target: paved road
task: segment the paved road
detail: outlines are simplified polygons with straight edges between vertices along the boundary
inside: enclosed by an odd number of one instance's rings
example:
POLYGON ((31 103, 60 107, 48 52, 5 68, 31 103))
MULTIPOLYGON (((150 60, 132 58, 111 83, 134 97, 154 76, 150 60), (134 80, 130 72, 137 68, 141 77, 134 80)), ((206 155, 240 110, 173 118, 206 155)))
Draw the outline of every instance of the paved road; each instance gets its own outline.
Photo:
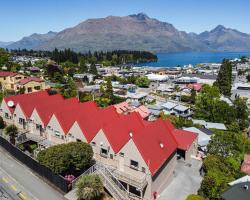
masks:
POLYGON ((27 200, 65 200, 65 199, 62 194, 50 186, 42 180, 37 176, 33 174, 29 168, 23 165, 17 161, 12 157, 3 149, 0 146, 0 175, 1 181, 0 183, 7 185, 8 188, 13 191, 14 189, 14 192, 23 191, 24 198, 22 199, 27 200))
POLYGON ((162 193, 159 199, 160 200, 185 200, 186 198, 189 194, 196 194, 198 189, 199 189, 202 178, 199 173, 199 170, 202 163, 201 162, 196 160, 191 161, 192 165, 191 166, 181 161, 177 163, 177 165, 175 169, 175 176, 171 183, 169 185, 162 193))

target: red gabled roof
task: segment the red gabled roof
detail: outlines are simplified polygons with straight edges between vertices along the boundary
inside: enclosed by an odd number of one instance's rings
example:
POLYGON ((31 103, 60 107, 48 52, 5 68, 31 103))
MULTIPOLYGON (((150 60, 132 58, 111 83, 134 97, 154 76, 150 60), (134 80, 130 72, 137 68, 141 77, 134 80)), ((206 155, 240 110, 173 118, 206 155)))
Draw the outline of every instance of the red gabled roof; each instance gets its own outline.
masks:
POLYGON ((41 119, 46 126, 54 114, 66 135, 75 122, 77 122, 88 142, 91 142, 101 128, 115 153, 117 153, 131 140, 134 142, 146 164, 148 165, 152 175, 154 175, 166 161, 177 149, 187 150, 198 136, 194 133, 176 129, 169 120, 164 121, 160 119, 153 121, 144 121, 138 112, 127 113, 127 115, 119 114, 114 106, 110 106, 106 108, 98 108, 95 102, 92 101, 84 103, 80 103, 77 98, 71 98, 66 100, 60 95, 49 95, 46 91, 38 92, 14 96, 4 98, 5 102, 13 101, 15 106, 13 108, 9 108, 13 114, 16 105, 19 104, 26 116, 29 118, 34 109, 36 109, 41 119))
POLYGON ((176 139, 178 145, 178 149, 184 150, 188 150, 189 148, 197 137, 198 137, 197 134, 192 132, 179 129, 175 129, 172 133, 175 138, 175 141, 176 139))
POLYGON ((6 71, 0 71, 0 77, 5 77, 12 76, 10 77, 17 75, 17 73, 6 71))
POLYGON ((145 162, 148 166, 153 176, 155 174, 171 155, 175 152, 177 148, 177 144, 171 132, 167 130, 166 126, 165 126, 163 120, 159 119, 150 124, 144 128, 139 130, 138 134, 135 134, 132 138, 143 158, 145 162))
MULTIPOLYGON (((26 110, 26 108, 30 110, 29 108, 31 108, 31 112, 35 106, 46 99, 48 100, 49 96, 50 97, 47 91, 38 91, 40 92, 35 92, 27 94, 23 94, 14 96, 9 96, 4 98, 4 100, 6 103, 7 105, 8 101, 12 101, 14 102, 14 106, 12 107, 8 107, 8 108, 12 114, 18 103, 22 108, 26 110)), ((28 115, 30 114, 28 113, 24 113, 28 115)))
POLYGON ((43 82, 45 81, 41 79, 36 77, 28 77, 24 79, 23 79, 18 82, 20 85, 24 85, 32 81, 37 82, 43 82))

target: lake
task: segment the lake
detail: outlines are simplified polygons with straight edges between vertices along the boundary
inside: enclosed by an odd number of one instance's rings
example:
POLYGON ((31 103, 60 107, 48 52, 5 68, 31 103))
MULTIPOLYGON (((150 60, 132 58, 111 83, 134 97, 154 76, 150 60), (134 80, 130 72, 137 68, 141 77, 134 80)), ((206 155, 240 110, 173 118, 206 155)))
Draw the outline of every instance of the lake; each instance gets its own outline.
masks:
POLYGON ((159 53, 157 54, 158 58, 158 62, 152 62, 144 64, 139 64, 136 66, 142 66, 163 67, 174 67, 178 65, 182 65, 181 66, 190 64, 194 65, 199 63, 220 62, 225 58, 231 59, 236 58, 238 58, 242 56, 250 56, 250 52, 183 52, 179 53, 159 53))

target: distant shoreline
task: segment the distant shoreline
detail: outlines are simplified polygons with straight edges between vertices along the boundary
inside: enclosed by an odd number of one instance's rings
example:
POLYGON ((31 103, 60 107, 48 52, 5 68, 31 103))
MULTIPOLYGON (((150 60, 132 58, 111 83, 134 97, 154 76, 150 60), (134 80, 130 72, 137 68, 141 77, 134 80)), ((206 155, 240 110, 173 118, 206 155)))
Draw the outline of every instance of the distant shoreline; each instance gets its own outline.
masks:
POLYGON ((178 65, 182 66, 192 64, 190 65, 194 65, 202 63, 217 63, 221 62, 224 58, 231 59, 238 58, 242 56, 245 56, 250 57, 250 51, 248 52, 244 51, 236 52, 228 52, 224 51, 226 52, 191 52, 161 53, 156 53, 158 60, 157 62, 153 62, 141 63, 135 64, 135 66, 144 67, 153 67, 168 68, 177 67, 178 65))

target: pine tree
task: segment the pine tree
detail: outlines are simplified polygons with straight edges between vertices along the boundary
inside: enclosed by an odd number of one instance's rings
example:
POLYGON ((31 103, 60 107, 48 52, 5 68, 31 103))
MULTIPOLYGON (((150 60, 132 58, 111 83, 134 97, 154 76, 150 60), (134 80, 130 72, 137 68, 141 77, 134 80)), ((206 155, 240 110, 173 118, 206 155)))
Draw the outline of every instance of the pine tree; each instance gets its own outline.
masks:
POLYGON ((220 92, 221 93, 226 96, 230 96, 231 94, 232 75, 232 65, 230 61, 226 59, 224 59, 220 68, 215 85, 219 88, 220 92))

